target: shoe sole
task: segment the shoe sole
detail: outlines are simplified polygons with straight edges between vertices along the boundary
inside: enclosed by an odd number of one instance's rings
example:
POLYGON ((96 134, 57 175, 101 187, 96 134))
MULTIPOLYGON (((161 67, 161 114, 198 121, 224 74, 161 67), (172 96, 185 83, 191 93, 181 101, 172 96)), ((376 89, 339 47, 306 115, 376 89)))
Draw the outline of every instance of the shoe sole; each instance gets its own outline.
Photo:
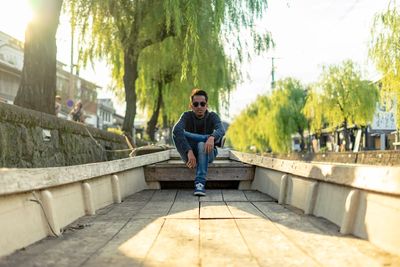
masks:
POLYGON ((206 196, 206 193, 200 192, 194 192, 194 196, 206 196))

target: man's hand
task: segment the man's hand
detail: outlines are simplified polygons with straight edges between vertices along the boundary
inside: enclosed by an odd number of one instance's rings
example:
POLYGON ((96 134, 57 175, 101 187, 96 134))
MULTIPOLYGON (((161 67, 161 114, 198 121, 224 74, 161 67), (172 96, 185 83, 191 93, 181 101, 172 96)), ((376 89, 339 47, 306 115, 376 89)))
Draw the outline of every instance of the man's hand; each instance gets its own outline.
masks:
POLYGON ((215 140, 214 136, 209 136, 209 137, 206 142, 205 145, 205 152, 208 154, 212 152, 214 148, 214 140, 215 140))
POLYGON ((192 150, 189 150, 187 154, 188 160, 186 164, 188 168, 195 168, 196 166, 196 159, 194 154, 192 150))

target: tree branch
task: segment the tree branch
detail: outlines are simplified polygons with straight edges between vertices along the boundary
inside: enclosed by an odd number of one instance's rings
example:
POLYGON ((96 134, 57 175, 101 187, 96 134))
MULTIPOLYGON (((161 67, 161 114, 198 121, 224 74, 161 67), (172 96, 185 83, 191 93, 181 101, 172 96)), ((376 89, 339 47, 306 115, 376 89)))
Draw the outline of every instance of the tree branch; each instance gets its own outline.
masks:
POLYGON ((164 23, 160 30, 156 35, 155 38, 150 38, 139 42, 139 49, 141 49, 141 50, 147 47, 156 43, 162 42, 164 40, 169 37, 176 36, 176 34, 173 28, 173 27, 168 31, 167 32, 167 28, 165 24, 164 23))

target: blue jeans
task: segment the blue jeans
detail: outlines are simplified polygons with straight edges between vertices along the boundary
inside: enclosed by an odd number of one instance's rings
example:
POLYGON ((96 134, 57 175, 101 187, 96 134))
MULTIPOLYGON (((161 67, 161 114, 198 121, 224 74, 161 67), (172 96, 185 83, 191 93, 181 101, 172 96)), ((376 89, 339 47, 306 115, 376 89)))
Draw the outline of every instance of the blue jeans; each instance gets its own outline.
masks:
MULTIPOLYGON (((212 162, 217 155, 217 149, 215 146, 212 152, 208 153, 204 152, 205 143, 210 135, 205 135, 188 132, 184 131, 185 138, 186 138, 191 146, 197 161, 196 170, 195 184, 198 183, 202 183, 204 186, 206 182, 206 177, 208 170, 208 164, 212 162)), ((182 159, 186 162, 188 161, 187 154, 182 151, 178 148, 177 149, 182 159)))

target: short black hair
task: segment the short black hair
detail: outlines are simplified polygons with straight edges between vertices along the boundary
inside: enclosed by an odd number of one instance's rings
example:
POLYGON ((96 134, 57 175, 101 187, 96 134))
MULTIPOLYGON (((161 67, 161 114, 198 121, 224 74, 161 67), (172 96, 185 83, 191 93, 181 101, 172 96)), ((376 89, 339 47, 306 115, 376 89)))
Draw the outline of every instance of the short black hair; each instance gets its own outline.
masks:
POLYGON ((204 96, 207 103, 208 101, 208 97, 207 93, 203 90, 196 88, 195 87, 192 91, 190 98, 191 101, 193 101, 193 97, 197 95, 198 96, 204 96))

